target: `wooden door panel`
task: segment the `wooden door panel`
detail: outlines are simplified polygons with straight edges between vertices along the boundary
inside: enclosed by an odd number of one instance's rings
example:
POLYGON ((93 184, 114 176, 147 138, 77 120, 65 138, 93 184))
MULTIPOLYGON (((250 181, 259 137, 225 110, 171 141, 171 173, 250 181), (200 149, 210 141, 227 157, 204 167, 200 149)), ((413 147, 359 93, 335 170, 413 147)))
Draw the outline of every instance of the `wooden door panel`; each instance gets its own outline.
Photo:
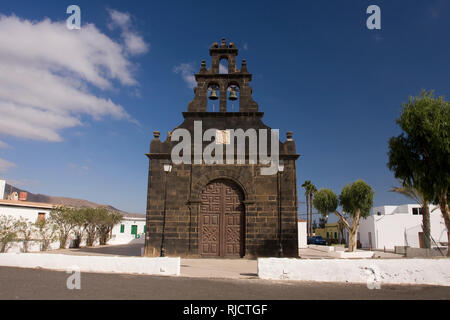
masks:
POLYGON ((210 256, 234 256, 238 257, 242 256, 243 248, 243 216, 244 212, 243 201, 243 193, 237 186, 227 181, 216 181, 208 185, 202 193, 201 198, 202 202, 200 208, 200 220, 201 224, 200 229, 201 233, 200 240, 201 255, 210 256))

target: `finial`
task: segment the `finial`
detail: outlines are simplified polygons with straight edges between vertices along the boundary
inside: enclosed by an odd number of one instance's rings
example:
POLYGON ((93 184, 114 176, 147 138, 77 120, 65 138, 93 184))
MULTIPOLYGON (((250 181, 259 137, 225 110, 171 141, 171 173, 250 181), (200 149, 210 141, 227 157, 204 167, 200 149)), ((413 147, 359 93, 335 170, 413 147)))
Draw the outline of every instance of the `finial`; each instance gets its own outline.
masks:
POLYGON ((153 134, 155 139, 159 139, 160 135, 160 131, 154 131, 153 134))
POLYGON ((248 71, 246 61, 245 59, 242 60, 241 73, 248 73, 248 71))
POLYGON ((287 141, 292 141, 293 139, 293 133, 292 131, 288 131, 286 134, 287 141))
POLYGON ((207 69, 205 60, 202 60, 201 63, 200 73, 204 73, 207 72, 207 69))
POLYGON ((224 48, 226 48, 227 47, 226 43, 226 39, 224 38, 222 38, 221 46, 219 47, 224 48))

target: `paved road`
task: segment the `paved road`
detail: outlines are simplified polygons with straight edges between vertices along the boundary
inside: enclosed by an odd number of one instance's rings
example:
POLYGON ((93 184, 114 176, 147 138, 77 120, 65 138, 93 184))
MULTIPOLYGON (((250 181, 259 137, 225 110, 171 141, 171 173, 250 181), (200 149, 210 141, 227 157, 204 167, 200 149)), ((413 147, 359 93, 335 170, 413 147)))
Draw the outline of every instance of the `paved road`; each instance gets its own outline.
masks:
POLYGON ((209 299, 218 300, 283 299, 287 300, 308 299, 443 299, 450 300, 450 287, 414 286, 384 286, 379 290, 369 290, 365 285, 348 285, 289 282, 283 282, 259 280, 233 279, 223 280, 199 278, 143 276, 139 275, 98 274, 81 273, 81 290, 69 290, 66 285, 67 279, 70 275, 64 272, 41 270, 0 267, 0 299, 209 299))

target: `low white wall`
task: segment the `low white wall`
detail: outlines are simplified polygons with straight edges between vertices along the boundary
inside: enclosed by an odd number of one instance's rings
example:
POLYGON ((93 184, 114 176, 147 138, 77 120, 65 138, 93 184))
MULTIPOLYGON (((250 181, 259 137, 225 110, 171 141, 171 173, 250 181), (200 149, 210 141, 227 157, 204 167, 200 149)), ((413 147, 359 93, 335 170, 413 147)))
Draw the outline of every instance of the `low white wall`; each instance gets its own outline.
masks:
POLYGON ((370 251, 363 251, 347 252, 343 250, 338 251, 336 250, 328 253, 328 256, 335 258, 346 259, 356 259, 371 258, 374 256, 374 252, 370 251))
POLYGON ((316 250, 323 252, 334 252, 335 250, 336 249, 332 246, 318 245, 308 245, 308 248, 316 250))
POLYGON ((136 243, 144 244, 145 242, 145 234, 141 234, 137 235, 140 236, 137 238, 133 235, 124 235, 118 234, 120 235, 113 235, 111 239, 108 241, 108 245, 114 245, 133 244, 138 244, 136 243))
POLYGON ((353 283, 357 283, 366 284, 371 283, 388 284, 420 284, 431 285, 450 286, 450 259, 372 259, 350 260, 312 259, 264 258, 258 258, 258 276, 263 279, 282 280, 294 280, 328 282, 353 283))
POLYGON ((178 276, 180 273, 180 258, 171 258, 167 257, 161 258, 130 257, 104 256, 84 256, 56 254, 24 253, 6 253, 0 255, 0 266, 28 268, 39 268, 64 271, 71 270, 75 265, 82 272, 107 273, 123 273, 153 275, 174 275, 178 276))
MULTIPOLYGON (((7 248, 7 253, 23 253, 24 251, 24 245, 23 241, 14 241, 10 243, 9 243, 7 248)), ((38 240, 32 240, 28 242, 28 253, 37 252, 41 252, 41 248, 42 242, 38 240)), ((50 244, 47 250, 55 250, 59 249, 60 244, 59 241, 50 244)))

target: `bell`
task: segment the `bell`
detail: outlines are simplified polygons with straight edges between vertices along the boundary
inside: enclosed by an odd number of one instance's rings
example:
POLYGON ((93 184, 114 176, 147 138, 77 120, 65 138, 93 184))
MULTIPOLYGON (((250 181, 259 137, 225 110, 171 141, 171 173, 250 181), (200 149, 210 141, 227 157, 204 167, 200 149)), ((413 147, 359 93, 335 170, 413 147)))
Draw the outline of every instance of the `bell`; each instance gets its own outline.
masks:
POLYGON ((235 89, 231 89, 229 97, 229 100, 234 101, 236 101, 238 99, 235 89))
POLYGON ((217 100, 218 98, 216 90, 212 90, 210 95, 209 98, 211 100, 217 100))

